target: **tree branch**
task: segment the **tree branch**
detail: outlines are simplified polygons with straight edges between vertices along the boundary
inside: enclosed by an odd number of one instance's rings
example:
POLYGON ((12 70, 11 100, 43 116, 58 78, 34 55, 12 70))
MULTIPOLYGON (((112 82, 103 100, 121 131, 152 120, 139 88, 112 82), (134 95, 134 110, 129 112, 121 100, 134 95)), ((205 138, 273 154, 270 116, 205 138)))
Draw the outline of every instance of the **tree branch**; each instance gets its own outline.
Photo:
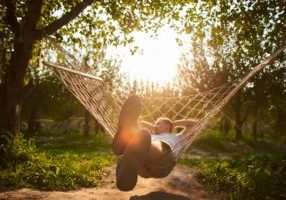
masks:
POLYGON ((24 28, 26 30, 28 30, 28 34, 30 34, 30 32, 34 33, 37 24, 40 18, 41 10, 43 4, 43 0, 29 0, 28 3, 28 7, 25 21, 24 28))
POLYGON ((68 12, 61 17, 45 27, 40 30, 37 31, 37 39, 39 39, 43 38, 46 34, 49 35, 55 32, 62 27, 67 24, 75 18, 88 6, 92 4, 96 0, 83 0, 82 2, 78 4, 69 12, 68 12))
POLYGON ((5 18, 6 22, 11 26, 11 30, 12 30, 16 37, 19 36, 20 32, 20 25, 16 17, 16 0, 7 0, 5 1, 1 1, 1 4, 5 5, 7 8, 7 14, 5 18))

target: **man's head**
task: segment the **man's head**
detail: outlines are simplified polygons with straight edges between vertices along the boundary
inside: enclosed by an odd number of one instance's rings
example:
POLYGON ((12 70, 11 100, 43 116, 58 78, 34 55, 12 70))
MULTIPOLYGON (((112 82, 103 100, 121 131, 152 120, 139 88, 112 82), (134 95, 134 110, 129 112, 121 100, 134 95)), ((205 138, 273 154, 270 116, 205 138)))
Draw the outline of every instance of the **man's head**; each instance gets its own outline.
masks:
POLYGON ((155 125, 155 132, 158 133, 171 133, 172 131, 173 122, 168 118, 162 117, 161 117, 157 119, 155 125))

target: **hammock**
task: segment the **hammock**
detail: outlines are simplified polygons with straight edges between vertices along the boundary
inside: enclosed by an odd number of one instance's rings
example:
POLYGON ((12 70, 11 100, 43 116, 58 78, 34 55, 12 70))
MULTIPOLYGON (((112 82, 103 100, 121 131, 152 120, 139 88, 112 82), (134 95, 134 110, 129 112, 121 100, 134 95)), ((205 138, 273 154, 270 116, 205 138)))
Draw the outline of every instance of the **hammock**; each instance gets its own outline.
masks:
MULTIPOLYGON (((245 75, 242 79, 231 84, 227 84, 204 92, 197 92, 187 96, 182 95, 163 97, 152 97, 142 96, 142 113, 140 118, 149 121, 155 121, 156 118, 162 116, 168 117, 173 120, 180 119, 191 118, 198 119, 198 122, 192 127, 185 130, 186 133, 179 139, 174 149, 177 161, 185 151, 186 151, 193 141, 213 117, 218 114, 223 107, 248 80, 273 61, 286 49, 286 44, 264 60, 245 75)), ((122 89, 112 89, 101 79, 86 72, 86 68, 81 65, 74 56, 67 51, 50 37, 46 38, 53 48, 53 51, 62 56, 63 60, 58 64, 46 61, 42 62, 49 67, 64 85, 94 117, 104 128, 106 132, 112 137, 115 135, 117 127, 120 110, 129 93, 122 89)))

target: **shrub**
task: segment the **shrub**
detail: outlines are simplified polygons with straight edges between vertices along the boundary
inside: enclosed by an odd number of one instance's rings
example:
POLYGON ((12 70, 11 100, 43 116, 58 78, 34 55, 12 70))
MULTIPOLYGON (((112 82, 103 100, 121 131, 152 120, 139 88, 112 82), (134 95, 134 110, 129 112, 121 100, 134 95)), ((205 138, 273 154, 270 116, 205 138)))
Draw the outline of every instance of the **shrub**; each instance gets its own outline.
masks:
POLYGON ((35 149, 35 145, 33 140, 26 140, 22 134, 20 134, 12 138, 11 138, 7 136, 1 136, 2 141, 3 141, 0 147, 1 156, 0 159, 0 165, 1 169, 12 168, 22 163, 24 163, 28 161, 28 160, 32 160, 33 158, 36 154, 35 149))
POLYGON ((286 184, 285 180, 286 174, 286 155, 284 154, 275 155, 271 154, 264 154, 260 155, 254 155, 241 157, 237 157, 231 160, 213 160, 215 159, 207 160, 183 160, 182 163, 191 166, 197 166, 199 170, 198 176, 200 180, 215 187, 217 190, 229 192, 230 193, 229 198, 232 199, 281 199, 286 198, 286 184))

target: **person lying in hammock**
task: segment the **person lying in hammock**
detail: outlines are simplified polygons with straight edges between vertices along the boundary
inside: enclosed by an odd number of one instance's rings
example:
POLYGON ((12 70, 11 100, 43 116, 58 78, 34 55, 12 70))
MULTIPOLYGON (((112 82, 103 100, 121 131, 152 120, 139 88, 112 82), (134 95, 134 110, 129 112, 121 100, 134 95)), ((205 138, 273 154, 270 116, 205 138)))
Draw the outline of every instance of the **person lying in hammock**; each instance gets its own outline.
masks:
POLYGON ((173 131, 176 127, 191 128, 196 122, 196 120, 188 119, 190 120, 178 120, 173 122, 167 118, 161 118, 157 119, 155 125, 148 122, 138 120, 141 108, 141 102, 138 96, 135 95, 128 98, 122 107, 119 118, 118 129, 113 141, 113 152, 120 157, 118 160, 116 171, 116 184, 118 188, 123 191, 128 191, 133 189, 137 182, 138 175, 144 178, 162 178, 168 175, 176 164, 176 158, 178 151, 178 142, 184 135, 184 130, 177 134, 173 133, 173 131))

